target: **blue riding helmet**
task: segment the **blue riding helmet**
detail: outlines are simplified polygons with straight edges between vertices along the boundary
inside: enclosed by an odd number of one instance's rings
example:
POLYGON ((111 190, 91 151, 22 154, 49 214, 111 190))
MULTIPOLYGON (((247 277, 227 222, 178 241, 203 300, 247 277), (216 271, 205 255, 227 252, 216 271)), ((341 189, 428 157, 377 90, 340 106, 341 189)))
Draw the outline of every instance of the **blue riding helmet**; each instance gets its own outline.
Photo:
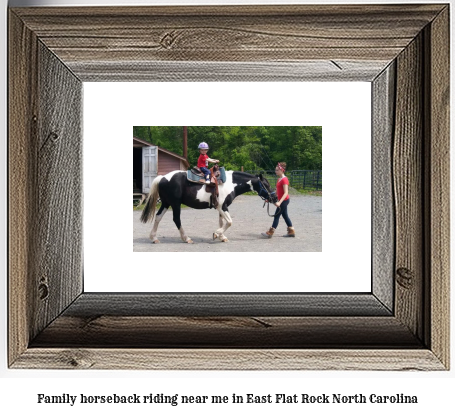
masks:
POLYGON ((209 147, 208 144, 205 142, 201 142, 198 147, 198 149, 207 149, 208 151, 209 147))

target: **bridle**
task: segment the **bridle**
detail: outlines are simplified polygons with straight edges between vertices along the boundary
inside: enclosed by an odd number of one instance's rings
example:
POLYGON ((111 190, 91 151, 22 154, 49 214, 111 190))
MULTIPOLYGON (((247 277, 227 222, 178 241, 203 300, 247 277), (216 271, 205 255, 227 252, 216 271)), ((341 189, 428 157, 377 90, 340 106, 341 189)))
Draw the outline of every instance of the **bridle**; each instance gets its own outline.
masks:
POLYGON ((274 203, 277 201, 276 192, 269 192, 269 191, 264 185, 259 177, 258 178, 259 189, 258 194, 264 201, 274 203))
POLYGON ((264 202, 263 209, 267 203, 267 213, 269 217, 274 217, 279 215, 281 210, 279 206, 276 213, 271 215, 269 212, 270 203, 275 203, 277 200, 276 192, 269 192, 267 188, 264 185, 259 177, 258 178, 259 189, 258 194, 264 202))

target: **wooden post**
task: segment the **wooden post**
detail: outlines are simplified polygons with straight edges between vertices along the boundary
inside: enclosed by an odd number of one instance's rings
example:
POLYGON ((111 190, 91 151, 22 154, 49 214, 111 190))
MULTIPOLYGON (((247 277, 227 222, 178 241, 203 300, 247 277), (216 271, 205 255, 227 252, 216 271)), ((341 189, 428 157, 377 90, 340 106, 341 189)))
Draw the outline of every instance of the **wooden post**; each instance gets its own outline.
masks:
POLYGON ((183 127, 183 156, 186 160, 188 158, 187 155, 187 127, 183 127))
POLYGON ((244 166, 241 166, 241 170, 243 173, 244 169, 244 166))

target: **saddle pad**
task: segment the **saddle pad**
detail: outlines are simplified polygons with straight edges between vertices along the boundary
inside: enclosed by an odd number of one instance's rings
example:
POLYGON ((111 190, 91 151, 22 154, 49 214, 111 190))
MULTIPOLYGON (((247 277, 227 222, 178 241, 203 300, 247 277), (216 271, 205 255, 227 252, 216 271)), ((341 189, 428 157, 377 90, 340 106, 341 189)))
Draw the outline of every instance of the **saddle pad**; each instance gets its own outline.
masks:
MULTIPOLYGON (((206 181, 203 179, 199 176, 195 174, 190 170, 187 170, 187 180, 197 183, 203 183, 206 181)), ((222 184, 223 183, 226 181, 226 176, 225 169, 224 167, 220 167, 220 173, 219 180, 222 184)))
POLYGON ((201 182, 201 183, 204 182, 204 179, 203 179, 199 176, 195 174, 190 170, 187 170, 187 180, 198 183, 201 182))
POLYGON ((226 181, 226 174, 225 169, 224 167, 220 167, 220 176, 219 178, 222 183, 225 183, 226 181))

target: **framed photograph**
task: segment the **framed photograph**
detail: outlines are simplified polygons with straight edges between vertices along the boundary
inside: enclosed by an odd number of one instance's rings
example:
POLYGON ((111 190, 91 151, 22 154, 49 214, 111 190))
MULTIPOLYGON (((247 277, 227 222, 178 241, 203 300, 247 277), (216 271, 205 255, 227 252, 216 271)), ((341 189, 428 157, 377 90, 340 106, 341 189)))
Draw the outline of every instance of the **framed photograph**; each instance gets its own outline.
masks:
MULTIPOLYGON (((9 12, 9 268, 9 368, 89 369, 390 370, 448 370, 450 366, 449 345, 449 101, 449 4, 392 5, 333 5, 259 6, 12 8, 9 12), (368 82, 371 86, 371 239, 362 242, 371 246, 370 266, 361 265, 361 259, 336 264, 335 271, 341 278, 355 270, 371 278, 370 292, 271 292, 267 291, 201 292, 88 292, 84 287, 84 182, 103 179, 105 172, 99 171, 99 177, 84 177, 83 83, 151 82, 274 83, 329 82, 368 82)), ((100 185, 100 201, 112 196, 100 185)), ((255 277, 261 282, 262 267, 255 277)), ((312 277, 324 279, 324 272, 312 277)))

